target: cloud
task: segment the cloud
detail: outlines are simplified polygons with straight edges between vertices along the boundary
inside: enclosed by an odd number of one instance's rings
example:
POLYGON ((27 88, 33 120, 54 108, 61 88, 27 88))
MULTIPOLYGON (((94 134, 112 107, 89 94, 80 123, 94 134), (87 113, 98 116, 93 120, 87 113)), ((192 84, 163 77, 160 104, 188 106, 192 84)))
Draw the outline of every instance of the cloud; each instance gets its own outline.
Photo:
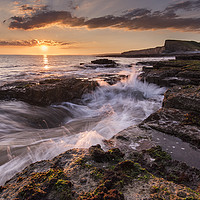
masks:
POLYGON ((127 18, 138 17, 144 16, 151 13, 151 11, 147 9, 143 8, 142 9, 138 8, 139 9, 134 9, 123 12, 125 13, 124 16, 125 17, 127 18))
POLYGON ((12 22, 10 23, 9 28, 14 29, 21 29, 28 30, 33 29, 46 27, 46 26, 54 24, 62 24, 67 25, 72 27, 79 26, 83 26, 84 24, 84 18, 82 18, 72 17, 71 13, 67 11, 46 11, 44 12, 37 12, 35 13, 31 16, 26 16, 22 18, 20 16, 19 19, 15 16, 11 18, 12 22))
POLYGON ((59 46, 63 47, 67 46, 66 47, 71 45, 75 43, 73 42, 62 42, 51 40, 40 40, 35 39, 31 40, 20 40, 10 41, 0 40, 0 46, 10 46, 27 47, 31 47, 44 45, 51 46, 59 46))
POLYGON ((191 10, 195 10, 200 9, 200 0, 195 0, 197 1, 187 1, 174 4, 172 4, 165 9, 167 11, 175 11, 173 12, 180 10, 184 10, 188 11, 191 10))
POLYGON ((26 5, 22 5, 21 8, 23 10, 34 10, 34 8, 30 6, 26 5))
POLYGON ((89 19, 81 17, 72 16, 71 12, 67 11, 51 11, 47 9, 41 10, 35 12, 30 15, 18 16, 11 17, 11 21, 9 27, 11 29, 19 29, 30 30, 34 29, 43 28, 54 25, 59 25, 71 27, 86 27, 90 29, 105 28, 112 28, 134 30, 144 30, 171 29, 175 29, 183 31, 200 31, 200 18, 188 17, 182 17, 175 12, 181 9, 188 10, 200 8, 196 6, 200 4, 200 0, 195 1, 187 1, 180 3, 172 4, 162 11, 154 11, 147 9, 143 8, 133 9, 123 12, 123 14, 119 16, 110 15, 94 18, 89 19))
POLYGON ((35 12, 44 11, 48 10, 48 6, 46 5, 34 5, 24 4, 20 6, 20 9, 23 11, 30 11, 35 12))

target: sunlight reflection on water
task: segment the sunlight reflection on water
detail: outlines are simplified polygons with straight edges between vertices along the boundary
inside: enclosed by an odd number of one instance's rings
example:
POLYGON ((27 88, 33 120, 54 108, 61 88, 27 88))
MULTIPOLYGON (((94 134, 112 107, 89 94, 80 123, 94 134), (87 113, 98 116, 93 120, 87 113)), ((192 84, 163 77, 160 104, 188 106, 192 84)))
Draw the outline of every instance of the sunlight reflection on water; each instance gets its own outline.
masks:
POLYGON ((49 69, 49 67, 48 56, 47 55, 43 55, 43 61, 44 69, 49 69))

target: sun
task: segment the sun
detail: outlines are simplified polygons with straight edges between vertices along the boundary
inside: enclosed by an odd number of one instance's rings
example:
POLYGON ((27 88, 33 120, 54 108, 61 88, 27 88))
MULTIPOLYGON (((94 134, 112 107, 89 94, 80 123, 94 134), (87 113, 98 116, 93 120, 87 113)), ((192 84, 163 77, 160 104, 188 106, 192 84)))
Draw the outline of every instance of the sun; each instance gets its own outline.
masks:
POLYGON ((40 47, 42 51, 47 51, 48 50, 48 46, 43 45, 41 46, 40 47))

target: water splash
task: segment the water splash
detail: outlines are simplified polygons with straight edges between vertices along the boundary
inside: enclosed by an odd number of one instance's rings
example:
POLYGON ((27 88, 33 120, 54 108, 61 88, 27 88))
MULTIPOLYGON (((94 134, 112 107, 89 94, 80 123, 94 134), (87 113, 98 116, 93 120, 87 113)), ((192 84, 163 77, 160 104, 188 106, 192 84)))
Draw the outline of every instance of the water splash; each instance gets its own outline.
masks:
POLYGON ((8 103, 2 102, 0 109, 0 118, 4 116, 1 112, 7 112, 7 122, 11 116, 10 124, 14 127, 6 128, 8 132, 4 134, 0 130, 0 150, 1 160, 0 173, 0 184, 2 184, 16 173, 31 163, 46 159, 51 159, 57 155, 71 148, 87 148, 92 145, 102 143, 102 140, 110 138, 119 132, 128 127, 139 123, 152 113, 161 107, 163 96, 165 89, 152 84, 144 83, 137 80, 135 72, 127 81, 118 82, 118 84, 111 86, 106 85, 99 88, 92 94, 88 94, 83 97, 81 105, 65 102, 59 105, 55 105, 45 108, 34 107, 21 102, 12 102, 8 103), (34 123, 37 122, 45 124, 43 127, 34 126, 34 123), (60 124, 56 119, 55 114, 60 117, 60 124), (27 116, 32 116, 32 121, 27 121, 27 116), (20 119, 13 116, 22 116, 20 119), (43 129, 48 127, 48 129, 43 129))

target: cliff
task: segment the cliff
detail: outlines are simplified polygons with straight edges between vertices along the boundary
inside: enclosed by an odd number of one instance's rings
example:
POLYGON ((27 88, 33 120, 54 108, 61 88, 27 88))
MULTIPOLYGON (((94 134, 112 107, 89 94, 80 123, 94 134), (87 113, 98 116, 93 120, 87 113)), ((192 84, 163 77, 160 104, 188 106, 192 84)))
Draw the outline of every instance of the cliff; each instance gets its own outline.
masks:
POLYGON ((166 40, 164 46, 152 48, 145 49, 139 50, 134 50, 121 53, 122 56, 127 56, 144 55, 154 55, 174 53, 187 52, 196 52, 200 51, 200 43, 199 43, 195 41, 191 41, 173 40, 166 40))
POLYGON ((122 53, 122 55, 130 56, 131 55, 146 55, 159 54, 163 53, 163 52, 165 49, 164 45, 163 47, 158 47, 146 49, 141 50, 137 50, 125 52, 122 53))
POLYGON ((199 43, 195 41, 190 41, 174 40, 166 40, 165 43, 164 47, 165 49, 165 53, 177 52, 194 51, 200 51, 200 43, 199 43))

